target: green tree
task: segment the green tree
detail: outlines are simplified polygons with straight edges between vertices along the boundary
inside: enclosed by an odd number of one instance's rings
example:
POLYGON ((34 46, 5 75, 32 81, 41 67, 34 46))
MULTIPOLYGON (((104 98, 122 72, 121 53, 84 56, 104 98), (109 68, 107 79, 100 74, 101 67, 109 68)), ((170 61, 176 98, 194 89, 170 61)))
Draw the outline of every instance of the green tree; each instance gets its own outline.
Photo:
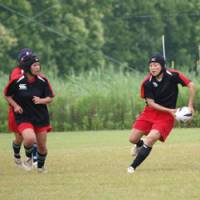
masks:
POLYGON ((193 0, 189 1, 183 0, 154 0, 150 1, 142 0, 126 0, 122 1, 118 0, 54 0, 32 1, 26 0, 22 1, 6 0, 2 0, 0 4, 1 39, 5 45, 0 50, 2 66, 10 66, 1 69, 7 71, 16 64, 16 56, 19 49, 26 47, 32 48, 41 58, 41 62, 45 69, 50 70, 63 76, 73 71, 77 73, 95 68, 103 68, 109 66, 107 65, 126 67, 143 71, 148 61, 148 57, 155 52, 162 52, 161 36, 165 34, 166 42, 166 53, 168 62, 175 61, 176 66, 182 67, 191 66, 189 70, 193 70, 198 54, 198 47, 200 40, 199 34, 200 24, 200 16, 198 11, 200 7, 198 0, 193 0))

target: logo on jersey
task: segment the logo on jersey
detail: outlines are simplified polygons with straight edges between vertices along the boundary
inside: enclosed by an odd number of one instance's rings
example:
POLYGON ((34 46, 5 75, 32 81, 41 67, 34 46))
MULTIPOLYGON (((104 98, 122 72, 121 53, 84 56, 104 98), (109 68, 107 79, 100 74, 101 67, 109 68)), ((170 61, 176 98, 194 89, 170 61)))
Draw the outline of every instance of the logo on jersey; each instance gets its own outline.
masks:
POLYGON ((27 85, 25 84, 19 84, 19 90, 27 90, 27 85))
POLYGON ((154 82, 152 82, 152 83, 154 87, 158 87, 158 83, 154 82))

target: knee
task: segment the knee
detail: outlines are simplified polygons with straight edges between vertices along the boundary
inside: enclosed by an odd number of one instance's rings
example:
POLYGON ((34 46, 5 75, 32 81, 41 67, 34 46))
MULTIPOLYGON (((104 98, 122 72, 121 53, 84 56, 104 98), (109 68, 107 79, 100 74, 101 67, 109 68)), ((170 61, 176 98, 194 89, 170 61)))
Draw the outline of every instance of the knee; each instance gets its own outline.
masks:
POLYGON ((35 133, 32 129, 28 128, 26 130, 25 128, 22 132, 22 135, 25 147, 26 146, 31 146, 35 143, 36 137, 35 138, 35 133))
POLYGON ((134 144, 138 143, 138 142, 142 136, 142 133, 138 132, 137 130, 133 129, 130 136, 129 137, 129 142, 134 144))
POLYGON ((17 133, 15 133, 15 137, 13 141, 14 141, 15 144, 21 144, 23 140, 22 136, 17 133))
POLYGON ((21 145, 22 144, 23 138, 16 138, 12 141, 16 144, 21 145))
POLYGON ((38 144, 37 148, 38 146, 38 152, 42 154, 46 154, 47 153, 47 149, 45 144, 38 144))
POLYGON ((138 141, 139 140, 135 137, 131 135, 130 134, 129 141, 131 143, 136 144, 138 141))
POLYGON ((149 146, 149 147, 153 146, 153 144, 157 142, 159 140, 160 136, 159 134, 156 134, 152 135, 148 135, 145 140, 145 144, 149 146))
POLYGON ((24 145, 27 146, 32 146, 35 142, 35 138, 30 138, 32 137, 24 139, 24 145))

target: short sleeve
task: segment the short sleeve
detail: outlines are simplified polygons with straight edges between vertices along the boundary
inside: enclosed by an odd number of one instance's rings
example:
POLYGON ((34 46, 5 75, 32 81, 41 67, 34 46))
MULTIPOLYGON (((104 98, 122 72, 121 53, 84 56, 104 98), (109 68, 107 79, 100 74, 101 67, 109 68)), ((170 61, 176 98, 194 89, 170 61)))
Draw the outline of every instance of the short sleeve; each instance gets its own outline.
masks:
POLYGON ((182 73, 176 70, 174 70, 170 72, 174 73, 173 74, 173 78, 177 84, 181 84, 182 86, 186 86, 192 81, 188 78, 182 73))
POLYGON ((4 89, 4 95, 6 96, 10 96, 14 95, 16 88, 16 80, 12 80, 14 81, 10 81, 4 89))
POLYGON ((46 80, 45 83, 44 92, 44 96, 47 97, 54 97, 55 95, 50 84, 48 80, 46 80))

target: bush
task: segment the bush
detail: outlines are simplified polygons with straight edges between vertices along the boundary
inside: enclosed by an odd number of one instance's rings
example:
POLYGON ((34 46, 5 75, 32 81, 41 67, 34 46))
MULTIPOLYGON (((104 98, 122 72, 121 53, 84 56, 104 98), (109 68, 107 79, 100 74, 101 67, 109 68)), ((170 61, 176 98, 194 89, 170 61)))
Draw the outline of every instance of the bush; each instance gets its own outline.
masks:
MULTIPOLYGON (((51 118, 51 122, 55 131, 89 130, 112 129, 130 129, 132 124, 132 123, 142 110, 145 104, 145 102, 140 98, 139 93, 140 82, 143 80, 144 74, 129 72, 124 73, 121 71, 116 72, 114 69, 109 69, 105 71, 98 70, 82 73, 76 76, 73 74, 62 79, 55 77, 50 73, 48 77, 55 92, 56 96, 52 104, 49 105, 49 109, 51 118)), ((1 109, 0 116, 1 124, 0 131, 4 132, 7 131, 7 104, 2 95, 0 99, 1 109)), ((176 123, 176 127, 200 127, 200 114, 197 110, 193 121, 189 124, 176 123)), ((180 89, 180 93, 178 101, 178 106, 187 105, 187 89, 180 89)), ((193 76, 193 79, 197 86, 197 95, 196 99, 200 98, 199 89, 199 82, 193 76)), ((1 91, 5 85, 9 76, 2 76, 1 91)), ((200 109, 200 103, 196 101, 196 110, 200 109)))

